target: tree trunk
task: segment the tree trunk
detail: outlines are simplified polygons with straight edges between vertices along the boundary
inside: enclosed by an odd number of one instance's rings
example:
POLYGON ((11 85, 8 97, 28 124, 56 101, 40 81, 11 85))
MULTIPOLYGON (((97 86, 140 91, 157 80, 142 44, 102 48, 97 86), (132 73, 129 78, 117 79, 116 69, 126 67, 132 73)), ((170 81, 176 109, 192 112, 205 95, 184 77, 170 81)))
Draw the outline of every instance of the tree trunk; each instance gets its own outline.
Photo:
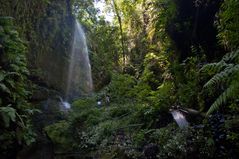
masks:
POLYGON ((115 13, 117 17, 120 29, 121 39, 122 50, 123 60, 123 66, 127 65, 126 64, 126 53, 124 41, 124 37, 123 33, 122 24, 121 16, 120 16, 118 8, 116 3, 115 0, 112 0, 114 9, 115 11, 115 13))

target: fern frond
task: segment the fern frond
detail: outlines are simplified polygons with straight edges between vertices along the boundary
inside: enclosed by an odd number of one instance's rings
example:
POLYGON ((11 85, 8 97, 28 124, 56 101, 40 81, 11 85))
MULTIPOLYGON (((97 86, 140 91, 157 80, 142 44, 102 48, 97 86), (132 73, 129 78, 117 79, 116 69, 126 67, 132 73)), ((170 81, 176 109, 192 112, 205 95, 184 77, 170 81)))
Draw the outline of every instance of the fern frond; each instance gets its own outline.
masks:
POLYGON ((203 72, 212 73, 212 71, 215 75, 204 85, 204 88, 210 89, 214 89, 214 86, 226 81, 227 86, 228 86, 226 90, 218 97, 208 110, 207 115, 211 114, 214 111, 218 109, 221 105, 226 103, 229 99, 234 99, 238 98, 239 90, 239 50, 234 51, 236 52, 232 52, 225 55, 220 62, 216 63, 213 63, 205 65, 200 71, 203 72))
POLYGON ((222 93, 210 107, 206 115, 208 115, 215 111, 216 110, 218 110, 221 105, 226 103, 229 100, 227 99, 233 98, 233 96, 236 92, 237 94, 239 89, 238 85, 239 87, 238 81, 236 84, 232 84, 222 93))
POLYGON ((223 56, 222 61, 224 61, 228 63, 229 62, 231 62, 235 60, 239 60, 239 50, 234 51, 236 52, 231 52, 226 54, 226 55, 223 56))
POLYGON ((223 61, 219 61, 221 62, 207 64, 203 66, 200 70, 201 73, 205 73, 214 74, 222 70, 223 68, 228 67, 228 64, 223 61))
POLYGON ((230 75, 235 74, 239 72, 239 65, 234 65, 232 64, 224 70, 222 72, 218 73, 211 78, 203 87, 207 89, 213 88, 213 87, 226 80, 227 80, 230 75))

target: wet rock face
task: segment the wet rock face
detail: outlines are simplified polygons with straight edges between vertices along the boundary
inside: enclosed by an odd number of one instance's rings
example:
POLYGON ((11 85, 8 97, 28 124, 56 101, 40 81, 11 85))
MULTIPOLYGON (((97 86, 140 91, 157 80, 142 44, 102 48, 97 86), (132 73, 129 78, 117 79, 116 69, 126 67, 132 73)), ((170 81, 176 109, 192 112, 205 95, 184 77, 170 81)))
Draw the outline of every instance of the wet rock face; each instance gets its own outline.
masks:
POLYGON ((72 37, 74 29, 74 20, 71 9, 71 0, 54 0, 48 1, 42 0, 20 1, 16 3, 15 1, 3 0, 0 6, 0 16, 9 16, 14 18, 15 25, 16 25, 21 36, 26 42, 28 50, 27 56, 28 62, 28 66, 33 76, 38 77, 38 80, 44 81, 48 86, 59 91, 63 91, 65 87, 65 80, 70 51, 71 47, 72 37), (28 9, 26 11, 26 5, 28 9))
POLYGON ((33 67, 35 67, 39 70, 38 74, 47 85, 55 89, 60 91, 64 91, 65 87, 66 79, 68 68, 69 55, 71 47, 72 38, 74 29, 74 19, 69 8, 68 3, 64 0, 57 1, 55 0, 50 3, 45 9, 45 14, 39 22, 39 27, 35 28, 39 35, 38 39, 40 39, 41 45, 37 42, 31 44, 30 49, 30 54, 29 59, 35 59, 36 63, 31 63, 33 67), (31 57, 36 55, 37 53, 36 57, 31 57))

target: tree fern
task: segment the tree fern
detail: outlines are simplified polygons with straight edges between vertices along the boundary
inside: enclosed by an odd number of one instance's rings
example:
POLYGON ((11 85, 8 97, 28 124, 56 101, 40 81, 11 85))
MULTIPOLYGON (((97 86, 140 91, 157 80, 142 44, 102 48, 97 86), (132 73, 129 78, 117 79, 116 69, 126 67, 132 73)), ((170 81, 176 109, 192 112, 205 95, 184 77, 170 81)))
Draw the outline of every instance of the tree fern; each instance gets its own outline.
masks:
POLYGON ((207 113, 208 114, 209 114, 218 109, 222 104, 226 104, 228 100, 229 99, 233 99, 238 95, 239 91, 239 59, 239 50, 237 50, 237 51, 226 54, 222 59, 222 60, 217 63, 213 63, 205 65, 200 71, 205 73, 206 72, 209 74, 213 74, 213 77, 204 85, 204 89, 210 90, 217 91, 217 86, 223 84, 227 87, 225 89, 213 103, 210 107, 207 113))

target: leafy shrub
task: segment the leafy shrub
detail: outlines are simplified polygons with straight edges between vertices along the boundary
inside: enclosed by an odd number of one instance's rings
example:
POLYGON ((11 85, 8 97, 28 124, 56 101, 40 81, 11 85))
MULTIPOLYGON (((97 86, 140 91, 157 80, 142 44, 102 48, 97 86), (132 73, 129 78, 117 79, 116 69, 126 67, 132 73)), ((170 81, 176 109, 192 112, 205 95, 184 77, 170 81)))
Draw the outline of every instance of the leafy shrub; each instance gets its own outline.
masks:
POLYGON ((226 54, 222 59, 222 60, 216 63, 211 63, 204 66, 201 70, 201 72, 209 74, 214 76, 204 85, 205 89, 210 91, 215 92, 222 89, 222 91, 223 91, 210 107, 207 113, 208 114, 209 114, 218 109, 221 105, 226 103, 229 99, 233 99, 234 100, 238 99, 239 81, 238 83, 239 75, 239 50, 237 50, 237 51, 226 54), (218 87, 220 86, 221 88, 218 87))
POLYGON ((130 95, 136 99, 138 101, 143 103, 147 102, 147 97, 149 97, 150 96, 151 88, 148 84, 143 82, 139 82, 138 84, 134 86, 134 88, 130 91, 130 95))
POLYGON ((154 53, 148 53, 145 58, 144 63, 144 71, 141 77, 140 76, 140 80, 150 86, 152 90, 156 90, 158 87, 163 81, 165 77, 164 76, 169 65, 169 63, 166 57, 167 56, 159 55, 158 55, 154 53))
POLYGON ((139 147, 143 147, 146 142, 146 137, 144 136, 148 135, 146 133, 147 129, 143 129, 138 131, 137 131, 134 133, 132 137, 133 141, 133 142, 136 148, 137 147, 138 148, 139 147))
MULTIPOLYGON (((16 155, 10 151, 13 150, 14 153, 18 149, 20 144, 26 144, 28 145, 35 141, 35 134, 32 132, 30 120, 30 116, 34 111, 30 106, 27 100, 31 94, 28 89, 30 85, 27 79, 28 73, 26 58, 25 54, 26 50, 25 46, 23 42, 19 37, 18 32, 14 28, 13 23, 13 19, 9 17, 1 17, 0 20, 0 97, 0 124, 2 128, 0 131, 0 142, 2 143, 0 147, 1 156, 5 157, 5 155, 16 155)), ((10 158, 10 156, 6 156, 10 158)))
POLYGON ((160 152, 157 157, 168 159, 166 158, 178 158, 178 159, 187 157, 192 158, 196 157, 197 158, 210 158, 213 156, 214 152, 214 148, 213 141, 210 137, 206 137, 203 129, 197 129, 197 130, 192 128, 184 129, 180 129, 174 124, 169 124, 169 125, 165 127, 160 129, 156 129, 152 132, 150 136, 150 140, 158 144, 160 152))
POLYGON ((70 126, 68 122, 66 121, 61 121, 59 122, 49 126, 45 127, 45 129, 47 133, 53 142, 55 146, 58 151, 61 150, 67 151, 71 149, 72 147, 72 138, 70 134, 69 133, 69 128, 70 126))
POLYGON ((174 73, 176 92, 177 104, 179 104, 186 107, 190 107, 197 108, 198 106, 198 93, 200 90, 200 86, 201 88, 199 81, 200 77, 199 76, 199 69, 200 63, 202 60, 201 58, 197 57, 188 57, 188 58, 181 63, 182 64, 176 64, 176 62, 172 68, 174 73))
POLYGON ((239 6, 239 2, 235 0, 225 0, 220 8, 219 16, 219 20, 217 24, 217 27, 219 31, 218 36, 219 39, 221 44, 232 50, 234 50, 238 48, 239 46, 239 33, 238 29, 239 23, 238 10, 239 6))
POLYGON ((72 114, 72 115, 69 120, 70 120, 71 124, 75 126, 75 127, 79 129, 82 128, 80 129, 86 128, 90 126, 93 126, 97 124, 102 121, 102 115, 99 109, 98 111, 98 108, 93 108, 95 109, 90 109, 86 111, 82 111, 80 114, 79 112, 77 113, 72 114))
POLYGON ((111 100, 115 101, 122 102, 130 98, 130 91, 136 83, 134 78, 132 76, 125 74, 113 74, 112 77, 112 79, 108 87, 111 100))
POLYGON ((113 118, 120 117, 121 117, 130 113, 133 113, 131 112, 132 106, 133 105, 115 105, 117 106, 111 105, 111 108, 109 110, 109 116, 113 118))
POLYGON ((85 110, 92 107, 96 106, 96 100, 93 96, 92 98, 88 98, 80 99, 77 100, 72 103, 72 108, 76 111, 80 111, 85 110))
POLYGON ((161 110, 162 111, 168 111, 168 108, 172 105, 175 100, 174 93, 174 85, 173 83, 168 81, 163 83, 158 87, 156 91, 152 91, 150 97, 148 97, 151 102, 150 102, 152 106, 161 110))

